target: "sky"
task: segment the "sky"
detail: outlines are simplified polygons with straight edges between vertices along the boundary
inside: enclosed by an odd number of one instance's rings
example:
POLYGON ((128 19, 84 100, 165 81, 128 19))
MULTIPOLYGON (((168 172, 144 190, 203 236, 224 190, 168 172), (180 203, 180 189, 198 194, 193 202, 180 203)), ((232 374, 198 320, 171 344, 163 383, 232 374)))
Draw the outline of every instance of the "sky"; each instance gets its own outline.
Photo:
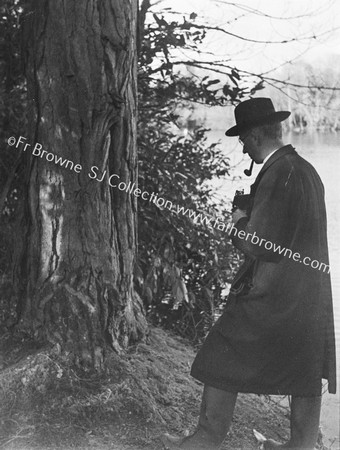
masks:
POLYGON ((219 32, 209 32, 206 41, 206 50, 214 53, 207 58, 231 58, 234 64, 239 68, 256 72, 274 69, 281 64, 296 58, 303 58, 307 60, 312 60, 333 54, 340 55, 340 0, 241 0, 237 3, 220 0, 153 0, 153 9, 161 10, 169 6, 174 10, 185 14, 195 12, 198 16, 195 23, 218 26, 245 39, 241 39, 219 32), (250 42, 249 40, 266 41, 294 41, 283 44, 250 42))

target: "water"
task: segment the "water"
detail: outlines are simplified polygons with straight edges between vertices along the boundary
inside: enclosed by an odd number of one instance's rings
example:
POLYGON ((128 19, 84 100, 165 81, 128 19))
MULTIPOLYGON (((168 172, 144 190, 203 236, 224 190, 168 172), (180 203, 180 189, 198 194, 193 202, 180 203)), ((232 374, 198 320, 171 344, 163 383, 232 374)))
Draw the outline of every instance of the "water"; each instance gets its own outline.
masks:
MULTIPOLYGON (((339 425, 340 421, 340 313, 340 242, 339 235, 340 211, 340 135, 335 133, 330 134, 298 134, 292 133, 284 137, 284 143, 291 143, 296 149, 298 153, 311 163, 315 167, 324 183, 328 222, 328 236, 335 321, 335 329, 337 348, 337 363, 338 391, 337 395, 324 394, 321 419, 321 424, 324 435, 324 443, 332 449, 340 449, 339 425)), ((255 166, 252 177, 248 178, 243 174, 243 170, 249 167, 249 158, 242 155, 241 148, 236 139, 224 138, 224 130, 214 130, 209 134, 209 140, 215 142, 221 139, 223 148, 230 159, 232 170, 230 180, 223 183, 217 183, 220 193, 225 197, 232 198, 236 189, 244 188, 247 193, 250 185, 254 180, 262 165, 255 166)))
POLYGON ((340 389, 340 251, 339 234, 340 212, 340 198, 339 194, 340 188, 340 173, 338 172, 340 168, 340 135, 335 134, 321 134, 299 135, 293 134, 287 137, 299 153, 302 156, 314 165, 324 183, 326 200, 328 224, 328 240, 332 283, 335 330, 337 349, 337 386, 338 392, 335 396, 327 393, 323 396, 323 403, 321 419, 321 425, 326 438, 326 444, 330 444, 334 441, 332 449, 340 449, 339 429, 340 417, 340 397, 339 393, 340 389))

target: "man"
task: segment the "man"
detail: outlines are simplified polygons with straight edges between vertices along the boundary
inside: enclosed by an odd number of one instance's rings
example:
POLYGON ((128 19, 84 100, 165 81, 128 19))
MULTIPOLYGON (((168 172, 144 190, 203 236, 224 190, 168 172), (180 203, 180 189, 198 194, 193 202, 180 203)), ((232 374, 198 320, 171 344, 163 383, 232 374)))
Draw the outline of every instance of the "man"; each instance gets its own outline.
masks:
POLYGON ((334 324, 328 261, 324 191, 322 183, 314 168, 298 154, 292 146, 283 144, 281 123, 291 112, 284 111, 276 112, 270 98, 255 98, 240 103, 235 109, 236 125, 226 132, 226 136, 239 136, 244 153, 248 153, 254 162, 263 166, 252 187, 250 205, 246 212, 238 209, 233 214, 234 227, 229 231, 235 246, 245 254, 245 261, 234 279, 225 310, 208 335, 192 366, 191 375, 205 384, 199 421, 195 434, 184 438, 176 438, 166 435, 163 439, 166 448, 189 450, 218 449, 229 429, 238 392, 274 395, 291 395, 291 434, 289 442, 282 444, 269 440, 264 443, 264 448, 313 449, 317 440, 321 402, 322 378, 328 379, 328 392, 336 393, 334 324))

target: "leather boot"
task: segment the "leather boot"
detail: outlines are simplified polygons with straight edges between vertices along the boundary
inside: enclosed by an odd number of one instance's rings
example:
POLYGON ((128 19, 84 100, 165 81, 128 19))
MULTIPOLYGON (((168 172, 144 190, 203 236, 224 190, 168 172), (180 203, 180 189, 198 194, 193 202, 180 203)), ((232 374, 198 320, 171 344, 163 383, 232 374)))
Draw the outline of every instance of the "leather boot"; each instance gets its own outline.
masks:
POLYGON ((289 441, 284 444, 279 444, 278 442, 268 439, 263 446, 265 450, 279 449, 296 450, 313 450, 317 442, 321 407, 321 397, 292 397, 290 426, 291 430, 291 436, 289 441))
POLYGON ((313 450, 317 442, 319 427, 321 404, 321 396, 317 397, 292 397, 291 414, 291 430, 290 447, 285 448, 313 450))
POLYGON ((284 449, 288 449, 287 445, 289 445, 289 443, 283 444, 280 443, 271 439, 267 439, 264 443, 263 445, 263 449, 265 450, 284 449))
POLYGON ((212 440, 211 436, 206 431, 201 428, 197 427, 194 433, 186 437, 181 437, 173 436, 166 434, 162 437, 162 441, 165 449, 170 450, 217 450, 220 445, 212 440))
POLYGON ((199 422, 195 432, 191 435, 187 437, 175 437, 168 435, 164 435, 162 439, 165 448, 171 449, 192 450, 209 450, 218 449, 226 436, 229 430, 237 397, 237 393, 231 393, 205 385, 202 400, 199 422))

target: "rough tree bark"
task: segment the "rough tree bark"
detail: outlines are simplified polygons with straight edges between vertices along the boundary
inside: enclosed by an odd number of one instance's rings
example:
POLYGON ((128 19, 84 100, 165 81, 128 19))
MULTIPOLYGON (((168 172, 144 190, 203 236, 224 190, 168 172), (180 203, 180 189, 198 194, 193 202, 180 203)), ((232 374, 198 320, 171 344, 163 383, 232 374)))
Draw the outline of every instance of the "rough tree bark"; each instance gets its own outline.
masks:
POLYGON ((27 142, 33 145, 37 142, 46 150, 82 166, 80 173, 47 161, 45 156, 35 156, 27 152, 29 183, 25 231, 21 244, 17 276, 21 325, 29 328, 38 337, 57 343, 70 350, 82 364, 100 367, 106 342, 119 351, 131 340, 139 339, 146 332, 146 323, 141 302, 133 287, 133 270, 136 252, 136 197, 126 192, 110 187, 107 176, 113 173, 119 175, 121 181, 134 183, 137 177, 136 140, 136 58, 137 0, 29 0, 24 17, 25 64, 28 87, 30 130, 27 142), (100 168, 99 178, 106 169, 106 177, 100 182, 89 177, 91 166, 100 168))

